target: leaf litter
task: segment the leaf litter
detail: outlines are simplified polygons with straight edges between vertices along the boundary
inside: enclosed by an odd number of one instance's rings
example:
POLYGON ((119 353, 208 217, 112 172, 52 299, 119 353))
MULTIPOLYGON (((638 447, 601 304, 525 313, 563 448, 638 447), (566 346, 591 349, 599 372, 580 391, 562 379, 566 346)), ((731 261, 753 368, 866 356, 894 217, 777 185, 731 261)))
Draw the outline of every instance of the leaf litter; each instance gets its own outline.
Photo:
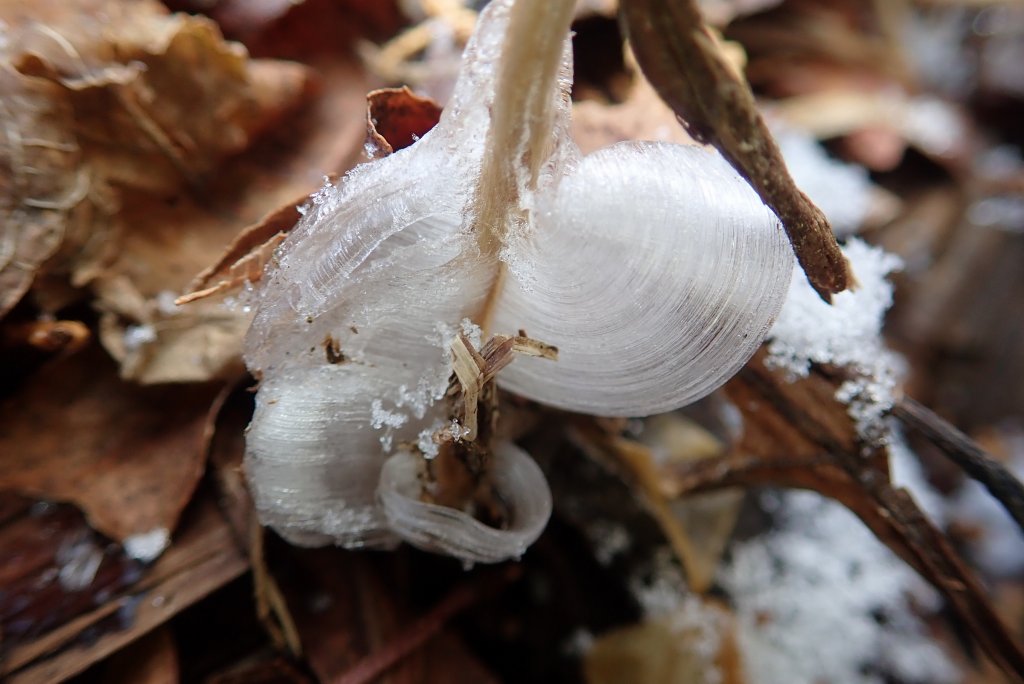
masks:
MULTIPOLYGON (((3 16, 19 53, 0 69, 4 105, 24 103, 0 137, 0 164, 11 170, 0 256, 0 347, 64 357, 34 356, 19 385, 4 389, 0 450, 9 465, 1 485, 39 498, 70 501, 85 512, 91 525, 143 559, 176 550, 194 507, 207 499, 200 481, 223 383, 243 377, 237 354, 247 320, 245 284, 255 282, 310 192, 363 157, 367 73, 313 40, 298 19, 321 16, 322 30, 346 12, 391 37, 394 15, 344 2, 331 11, 309 1, 246 9, 230 1, 210 12, 230 35, 244 38, 260 57, 301 56, 308 66, 248 58, 205 19, 169 14, 153 2, 112 10, 110 26, 146 27, 147 38, 118 38, 119 53, 89 13, 108 10, 107 3, 6 5, 3 16), (206 74, 191 67, 197 50, 219 67, 206 74), (176 308, 175 298, 205 290, 205 299, 176 308), (85 340, 93 333, 119 363, 85 340)), ((656 421, 585 421, 502 396, 499 413, 551 468, 583 472, 580 435, 600 447, 602 468, 625 446, 649 474, 640 479, 612 470, 632 497, 658 498, 665 537, 678 527, 696 552, 639 570, 629 564, 664 541, 648 512, 617 503, 605 526, 579 518, 583 497, 572 489, 556 491, 556 514, 607 545, 601 617, 574 618, 559 635, 582 634, 583 675, 587 681, 612 681, 623 666, 665 682, 665 671, 713 681, 871 681, 881 671, 911 680, 959 681, 948 662, 973 669, 933 613, 940 600, 907 570, 911 566, 940 590, 993 660, 1012 670, 1016 652, 972 574, 908 498, 887 481, 887 457, 870 437, 888 431, 887 408, 902 390, 903 371, 877 374, 876 364, 894 361, 874 329, 889 299, 850 312, 872 322, 857 339, 861 356, 795 352, 801 333, 831 312, 800 277, 799 315, 783 312, 776 338, 725 391, 741 415, 742 433, 716 431, 713 450, 696 446, 689 435, 715 423, 699 412, 656 421), (867 525, 811 494, 742 494, 766 486, 809 488, 843 503, 867 525), (730 599, 725 605, 689 592, 681 574, 695 572, 730 599), (708 518, 694 493, 725 486, 736 496, 708 518), (645 620, 619 602, 615 588, 629 578, 636 602, 655 609, 645 620), (688 631, 694 618, 717 624, 718 647, 688 631), (822 565, 834 537, 865 539, 822 565), (851 590, 827 612, 832 579, 851 590), (764 565, 780 568, 771 583, 788 591, 764 592, 764 565), (884 384, 883 392, 841 390, 866 379, 884 384), (571 425, 571 445, 557 452, 559 426, 571 425), (653 577, 675 578, 654 593, 640 587, 653 577), (807 643, 832 659, 808 659, 807 643), (867 529, 897 554, 870 540, 867 529)), ((487 668, 520 674, 546 657, 570 595, 569 585, 602 577, 559 522, 554 550, 544 536, 523 564, 532 593, 553 584, 564 594, 541 609, 515 585, 504 590, 519 600, 470 606, 464 619, 478 628, 468 650, 460 628, 406 652, 395 650, 401 624, 441 600, 436 584, 468 581, 463 573, 407 551, 375 561, 400 593, 338 612, 337 599, 368 582, 361 554, 322 550, 317 572, 292 574, 301 555, 271 539, 267 570, 279 582, 316 676, 334 680, 381 646, 406 678, 458 663, 484 682, 487 668), (530 609, 550 617, 539 631, 549 640, 527 658, 508 658, 486 640, 496 614, 513 634, 530 621, 530 609), (339 661, 338 640, 354 639, 364 647, 339 661)), ((905 52, 893 68, 877 67, 864 50, 853 21, 828 41, 802 44, 808 68, 771 53, 748 28, 762 22, 777 29, 810 21, 812 37, 832 35, 794 3, 767 12, 756 3, 704 3, 728 37, 752 55, 746 76, 779 99, 767 111, 808 137, 842 136, 815 150, 854 166, 908 173, 903 150, 911 144, 947 176, 930 184, 946 191, 946 215, 957 210, 948 188, 961 187, 968 152, 986 144, 975 137, 976 110, 948 106, 950 89, 937 109, 877 86, 879 82, 914 84, 905 52), (969 144, 943 148, 948 130, 969 144), (899 115, 883 126, 880 111, 899 115)), ((896 278, 895 326, 942 350, 939 320, 911 329, 908 324, 952 299, 953 287, 922 288, 917 274, 947 274, 959 263, 999 262, 995 232, 970 242, 955 224, 944 241, 903 219, 922 208, 919 198, 884 177, 873 179, 900 197, 873 221, 870 211, 830 218, 835 226, 898 246, 907 269, 896 278), (941 273, 906 246, 923 244, 944 261, 941 273)), ((624 103, 577 102, 573 121, 581 147, 629 139, 684 138, 674 116, 639 75, 624 103)), ((213 436, 212 485, 241 533, 252 524, 238 461, 249 402, 235 391, 213 436)), ((70 527, 54 586, 91 595, 110 563, 104 540, 70 527)), ((1006 535, 968 493, 950 502, 918 478, 911 491, 956 534, 1006 535)), ((429 54, 399 50, 408 77, 444 99, 444 60, 458 53, 459 35, 440 36, 434 28, 414 34, 429 54)), ((978 416, 920 373, 933 356, 902 344, 909 390, 922 399, 952 397, 948 415, 978 416)), ((871 249, 849 240, 845 246, 863 286, 849 298, 878 298, 875 271, 858 264, 871 249)), ((161 635, 157 668, 190 667, 188 649, 175 654, 161 635)), ((9 582, 36 579, 47 567, 12 566, 9 582)), ((12 505, 2 531, 29 520, 27 504, 12 505)), ((909 454, 902 437, 889 435, 894 467, 909 454)), ((250 674, 279 667, 262 655, 246 661, 250 674)), ((989 551, 967 544, 986 570, 996 566, 989 551)), ((1011 597, 1014 578, 1002 575, 993 591, 1011 597)), ((1010 81, 993 78, 980 87, 998 93, 1010 81)), ((996 604, 1004 619, 1018 618, 1007 601, 996 604)), ((848 21, 847 2, 825 3, 848 21)), ((837 322, 835 344, 853 344, 837 322)), ((0 548, 26 543, 0 533, 0 548)), ((916 31, 926 27, 915 8, 909 20, 916 31)), ((925 456, 928 446, 911 439, 913 450, 925 456)), ((999 276, 1012 293, 1013 276, 999 276)))

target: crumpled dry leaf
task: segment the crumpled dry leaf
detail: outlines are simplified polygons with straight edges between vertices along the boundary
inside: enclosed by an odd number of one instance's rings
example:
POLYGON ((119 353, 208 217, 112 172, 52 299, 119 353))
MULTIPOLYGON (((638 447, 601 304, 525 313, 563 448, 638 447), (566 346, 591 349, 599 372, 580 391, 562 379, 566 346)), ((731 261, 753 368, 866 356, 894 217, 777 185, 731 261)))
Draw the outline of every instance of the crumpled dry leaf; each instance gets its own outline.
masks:
MULTIPOLYGON (((155 204, 143 197, 126 205, 125 220, 148 228, 127 234, 121 255, 97 286, 101 307, 105 312, 101 333, 105 345, 124 365, 123 376, 145 383, 199 380, 241 373, 240 342, 251 316, 242 301, 228 306, 217 300, 176 308, 173 301, 178 294, 189 291, 188 280, 211 262, 209 257, 229 247, 223 263, 268 226, 284 228, 298 198, 308 196, 323 180, 324 175, 345 170, 356 160, 365 129, 359 115, 365 109, 365 76, 351 64, 344 62, 322 71, 322 92, 287 130, 278 131, 263 144, 223 166, 202 197, 186 195, 155 204), (137 348, 123 343, 138 329, 144 332, 137 348), (250 237, 236 236, 241 226, 252 225, 250 237)), ((243 256, 238 269, 246 270, 255 266, 243 256)), ((232 277, 229 270, 210 274, 210 278, 232 277)))
POLYGON ((128 3, 105 0, 80 0, 74 4, 60 3, 60 9, 33 2, 31 12, 20 13, 18 6, 6 8, 17 15, 6 52, 20 72, 60 85, 74 113, 76 136, 98 175, 122 186, 165 192, 178 188, 183 181, 197 184, 225 157, 247 147, 254 134, 274 122, 305 88, 306 74, 302 66, 284 63, 249 61, 243 47, 223 41, 215 24, 206 18, 170 13, 156 0, 138 0, 128 3))
POLYGON ((366 75, 348 61, 320 69, 322 87, 319 94, 286 130, 276 131, 266 142, 225 164, 200 197, 185 194, 154 204, 151 198, 140 198, 124 207, 125 220, 147 228, 127 234, 119 257, 96 286, 102 311, 101 338, 108 349, 123 365, 121 376, 144 383, 199 381, 215 377, 232 377, 241 372, 241 342, 251 317, 244 300, 209 300, 176 307, 175 297, 193 291, 188 281, 201 270, 219 294, 241 284, 273 250, 261 238, 273 241, 278 229, 286 229, 297 203, 305 199, 332 174, 347 170, 361 157, 365 126, 361 115, 365 111, 366 75), (211 256, 220 253, 224 256, 211 268, 211 256))
POLYGON ((441 107, 431 99, 418 96, 407 87, 374 90, 367 95, 367 144, 372 145, 385 155, 410 146, 437 124, 441 113, 441 107))
MULTIPOLYGON (((0 49, 5 65, 0 76, 0 91, 3 95, 6 140, 0 141, 0 164, 13 167, 11 192, 6 191, 0 255, 0 316, 19 300, 39 270, 80 288, 95 279, 118 251, 124 222, 118 212, 118 194, 112 187, 170 193, 186 184, 197 188, 225 158, 247 147, 255 135, 273 124, 307 92, 310 74, 302 65, 248 59, 243 47, 223 41, 214 23, 202 18, 171 14, 156 0, 125 3, 108 0, 80 0, 70 3, 10 1, 0 5, 6 40, 0 49)), ((49 281, 41 303, 50 309, 69 301, 69 293, 49 281)), ((129 223, 130 231, 142 228, 129 223)))
MULTIPOLYGON (((110 195, 106 188, 94 178, 72 131, 72 111, 55 84, 23 76, 6 65, 0 67, 0 114, 6 124, 0 128, 0 276, 0 317, 7 313, 28 290, 38 269, 55 254, 66 238, 100 231, 113 209, 110 195)), ((91 251, 103 251, 98 246, 91 251)))
POLYGON ((47 499, 73 502, 85 512, 93 528, 119 541, 150 533, 169 537, 203 473, 219 387, 214 385, 141 388, 119 381, 113 363, 98 349, 93 348, 49 365, 0 406, 0 451, 4 456, 4 466, 0 474, 0 487, 47 499))

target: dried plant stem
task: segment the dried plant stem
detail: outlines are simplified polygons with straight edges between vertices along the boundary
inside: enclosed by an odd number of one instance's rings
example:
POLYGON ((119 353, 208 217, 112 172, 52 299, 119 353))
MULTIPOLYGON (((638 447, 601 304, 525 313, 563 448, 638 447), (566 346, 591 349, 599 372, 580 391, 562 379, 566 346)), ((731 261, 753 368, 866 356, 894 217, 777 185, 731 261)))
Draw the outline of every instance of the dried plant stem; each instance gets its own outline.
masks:
POLYGON ((571 0, 517 0, 512 8, 497 75, 491 125, 475 199, 476 229, 482 249, 487 253, 496 254, 513 212, 517 210, 519 194, 517 169, 525 166, 530 172, 530 185, 535 184, 540 169, 550 150, 554 117, 552 97, 562 58, 565 38, 570 27, 575 3, 571 0))
POLYGON ((969 476, 984 485, 990 493, 1006 509, 1024 533, 1024 485, 1009 471, 966 435, 914 399, 904 396, 893 406, 893 414, 905 424, 921 434, 937 446, 969 476))
POLYGON ((620 13, 639 65, 659 94, 684 121, 688 131, 695 139, 713 144, 746 179, 782 221, 795 253, 813 288, 826 301, 855 283, 845 258, 839 249, 826 217, 798 188, 788 172, 780 151, 758 111, 750 87, 734 70, 724 57, 710 29, 704 22, 695 0, 623 0, 620 13))

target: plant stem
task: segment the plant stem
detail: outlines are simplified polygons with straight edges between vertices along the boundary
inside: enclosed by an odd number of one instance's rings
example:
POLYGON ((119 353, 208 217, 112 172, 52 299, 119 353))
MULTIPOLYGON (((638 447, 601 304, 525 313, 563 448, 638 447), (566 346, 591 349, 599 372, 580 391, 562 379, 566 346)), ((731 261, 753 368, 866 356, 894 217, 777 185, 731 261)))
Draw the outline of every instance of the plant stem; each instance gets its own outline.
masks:
POLYGON ((519 170, 525 167, 529 172, 529 186, 534 187, 541 168, 550 153, 554 121, 555 85, 562 59, 565 39, 570 27, 575 4, 574 0, 516 0, 510 11, 509 23, 499 64, 491 122, 480 180, 475 197, 476 229, 481 247, 485 253, 496 255, 513 214, 519 212, 519 170))

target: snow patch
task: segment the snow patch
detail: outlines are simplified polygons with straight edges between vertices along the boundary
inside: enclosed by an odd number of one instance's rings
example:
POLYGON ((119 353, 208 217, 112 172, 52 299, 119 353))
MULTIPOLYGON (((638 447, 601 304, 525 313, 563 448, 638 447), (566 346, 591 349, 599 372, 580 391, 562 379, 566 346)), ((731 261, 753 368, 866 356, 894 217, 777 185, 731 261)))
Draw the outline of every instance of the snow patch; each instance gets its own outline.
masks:
POLYGON ((843 249, 857 279, 857 288, 834 295, 832 305, 825 303, 811 287, 802 271, 795 268, 787 300, 770 334, 768 366, 784 369, 798 377, 806 377, 813 362, 843 367, 855 373, 857 377, 843 384, 837 392, 837 399, 847 404, 861 436, 870 442, 883 443, 888 435, 883 416, 893 405, 896 386, 905 369, 902 358, 884 347, 880 334, 885 312, 891 306, 893 289, 886 276, 903 266, 899 258, 853 237, 843 249))
POLYGON ((151 531, 130 536, 123 541, 123 547, 127 555, 134 559, 144 563, 152 562, 162 554, 169 544, 170 540, 169 530, 165 528, 156 528, 151 531))

